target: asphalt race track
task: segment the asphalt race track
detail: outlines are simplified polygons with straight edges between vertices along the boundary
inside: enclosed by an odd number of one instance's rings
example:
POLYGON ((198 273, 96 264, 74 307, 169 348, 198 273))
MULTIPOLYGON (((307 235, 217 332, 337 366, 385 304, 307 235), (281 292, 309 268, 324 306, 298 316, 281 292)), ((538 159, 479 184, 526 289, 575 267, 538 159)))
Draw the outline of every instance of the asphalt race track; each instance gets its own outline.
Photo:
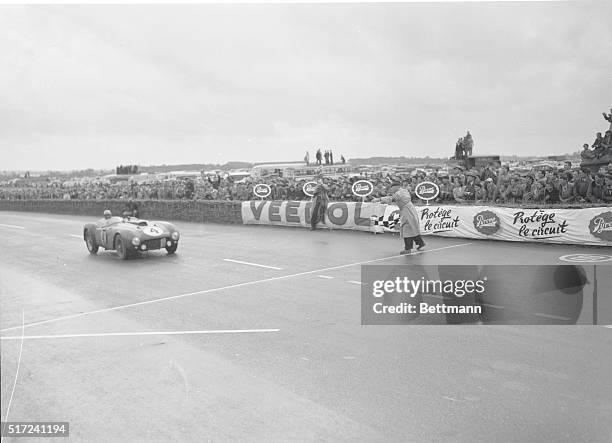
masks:
MULTIPOLYGON (((254 441, 304 440, 493 442, 497 441, 612 442, 612 329, 601 326, 360 326, 360 264, 563 264, 559 257, 569 254, 611 254, 610 249, 427 238, 427 251, 410 257, 397 256, 401 246, 397 236, 274 227, 177 223, 182 235, 176 256, 157 251, 123 262, 112 251, 89 255, 82 238, 82 225, 92 218, 1 212, 0 217, 3 251, 0 257, 1 323, 1 378, 2 420, 17 421, 69 421, 72 441, 221 441, 234 439, 254 441)), ((605 302, 612 294, 611 267, 598 265, 599 297, 605 302)), ((584 294, 593 292, 590 282, 584 294)))

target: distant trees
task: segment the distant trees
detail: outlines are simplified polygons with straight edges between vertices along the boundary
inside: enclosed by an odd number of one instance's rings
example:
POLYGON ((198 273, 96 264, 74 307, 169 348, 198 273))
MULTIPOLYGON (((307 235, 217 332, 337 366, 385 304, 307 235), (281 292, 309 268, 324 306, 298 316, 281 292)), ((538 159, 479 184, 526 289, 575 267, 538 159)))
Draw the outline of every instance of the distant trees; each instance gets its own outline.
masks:
POLYGON ((118 175, 137 174, 139 173, 139 169, 137 165, 120 165, 116 167, 116 174, 118 175))

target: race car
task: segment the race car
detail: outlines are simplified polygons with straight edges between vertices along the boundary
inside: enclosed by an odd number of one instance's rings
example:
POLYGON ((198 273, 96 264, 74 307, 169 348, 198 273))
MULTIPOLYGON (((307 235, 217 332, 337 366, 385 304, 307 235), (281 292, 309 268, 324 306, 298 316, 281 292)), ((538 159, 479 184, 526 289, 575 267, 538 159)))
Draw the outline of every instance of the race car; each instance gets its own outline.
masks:
POLYGON ((140 252, 165 248, 168 254, 173 254, 177 251, 180 234, 173 224, 161 221, 148 221, 133 217, 123 217, 113 216, 107 209, 104 213, 104 218, 94 223, 89 223, 84 226, 83 235, 88 251, 92 254, 96 254, 101 246, 106 250, 115 250, 121 259, 126 259, 130 256, 140 252))

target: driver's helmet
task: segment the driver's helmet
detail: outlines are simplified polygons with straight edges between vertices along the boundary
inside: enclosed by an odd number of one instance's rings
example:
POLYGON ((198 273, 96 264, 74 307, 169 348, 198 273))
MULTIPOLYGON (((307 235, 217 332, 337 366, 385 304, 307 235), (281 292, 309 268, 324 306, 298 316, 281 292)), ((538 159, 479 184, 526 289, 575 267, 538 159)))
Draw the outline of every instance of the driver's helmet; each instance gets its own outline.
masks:
POLYGON ((103 214, 105 219, 109 219, 113 216, 112 215, 111 211, 107 209, 106 211, 105 209, 103 214))

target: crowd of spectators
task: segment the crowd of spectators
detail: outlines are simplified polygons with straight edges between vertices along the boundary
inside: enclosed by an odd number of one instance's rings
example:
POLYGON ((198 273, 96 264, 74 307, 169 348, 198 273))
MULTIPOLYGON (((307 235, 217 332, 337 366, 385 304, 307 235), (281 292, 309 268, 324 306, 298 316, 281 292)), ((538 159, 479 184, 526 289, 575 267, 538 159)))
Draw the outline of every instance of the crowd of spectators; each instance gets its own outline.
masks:
MULTIPOLYGON (((499 168, 490 165, 465 171, 458 168, 446 173, 435 171, 429 173, 421 172, 407 175, 371 174, 362 177, 356 176, 324 177, 323 181, 328 190, 330 201, 361 201, 360 197, 354 196, 350 188, 356 180, 366 178, 374 184, 374 191, 364 200, 368 201, 389 195, 391 186, 400 184, 413 191, 420 182, 429 181, 438 184, 441 192, 435 202, 460 204, 565 204, 612 203, 612 165, 596 174, 569 165, 562 169, 515 171, 506 166, 499 168)), ((36 181, 29 183, 0 184, 0 199, 69 199, 200 200, 214 200, 241 201, 254 199, 253 186, 258 183, 265 183, 271 186, 271 194, 266 199, 283 200, 306 200, 310 198, 302 192, 304 182, 282 177, 273 177, 256 179, 250 177, 236 182, 229 177, 216 176, 196 179, 183 179, 137 183, 123 181, 113 184, 94 179, 87 181, 69 183, 36 181)))

